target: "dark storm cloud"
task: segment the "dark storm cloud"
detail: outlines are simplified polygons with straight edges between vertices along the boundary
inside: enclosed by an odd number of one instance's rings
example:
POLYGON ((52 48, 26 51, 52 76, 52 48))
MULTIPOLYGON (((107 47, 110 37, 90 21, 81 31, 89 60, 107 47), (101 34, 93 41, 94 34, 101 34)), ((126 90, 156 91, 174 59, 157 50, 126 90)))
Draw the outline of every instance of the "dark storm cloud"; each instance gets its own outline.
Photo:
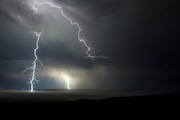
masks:
POLYGON ((110 60, 100 61, 101 63, 108 64, 115 66, 127 72, 125 77, 116 76, 117 82, 122 80, 127 81, 135 88, 141 87, 142 89, 149 88, 155 88, 160 87, 165 88, 174 84, 176 89, 179 84, 178 80, 179 78, 178 74, 180 65, 179 48, 179 42, 180 25, 179 23, 180 19, 178 1, 158 0, 160 1, 150 0, 146 1, 142 0, 127 0, 121 1, 117 0, 113 1, 107 0, 94 1, 82 0, 67 0, 67 4, 71 5, 75 5, 79 11, 85 11, 89 19, 84 19, 88 22, 81 21, 84 31, 85 36, 90 40, 92 45, 95 49, 96 53, 100 54, 104 54, 110 56, 110 60), (134 72, 139 71, 139 74, 134 74, 132 75, 130 71, 134 72))
POLYGON ((179 57, 175 55, 178 53, 178 45, 173 44, 178 40, 179 26, 179 12, 178 14, 179 8, 176 2, 164 1, 151 1, 135 0, 137 1, 129 0, 125 0, 121 1, 117 0, 113 1, 107 0, 91 0, 68 0, 63 3, 74 6, 73 5, 81 11, 86 11, 88 18, 87 22, 80 21, 84 31, 83 34, 90 42, 95 49, 96 53, 101 54, 105 54, 111 57, 110 64, 112 63, 117 65, 118 64, 123 67, 137 67, 146 68, 152 67, 154 68, 163 66, 170 63, 173 64, 175 63, 172 61, 176 59, 170 59, 174 56, 177 60, 179 57))
POLYGON ((31 65, 32 60, 33 58, 32 51, 34 47, 35 37, 29 31, 39 30, 39 28, 45 21, 45 34, 43 34, 40 45, 39 56, 45 66, 42 69, 39 65, 39 70, 46 69, 44 74, 40 72, 39 78, 46 79, 53 76, 47 74, 54 70, 59 71, 63 70, 68 71, 72 71, 72 74, 81 81, 77 86, 80 88, 104 88, 121 88, 126 89, 130 88, 142 90, 149 89, 176 89, 180 84, 178 80, 180 79, 179 73, 180 61, 179 52, 180 54, 179 45, 180 22, 179 8, 177 1, 161 0, 109 0, 54 0, 58 5, 62 5, 67 15, 80 24, 83 30, 82 37, 88 40, 88 45, 94 48, 93 50, 97 55, 100 54, 106 55, 110 57, 110 59, 104 60, 100 59, 93 61, 84 58, 86 49, 75 39, 77 34, 77 29, 73 27, 57 13, 60 11, 51 8, 45 9, 42 8, 42 14, 38 14, 34 15, 32 9, 30 9, 31 4, 27 3, 22 0, 3 0, 0 6, 1 30, 0 36, 2 43, 0 49, 1 68, 6 69, 1 71, 1 77, 4 79, 9 79, 13 77, 16 79, 28 79, 28 74, 24 75, 18 75, 18 73, 22 71, 25 65, 31 65), (6 34, 10 31, 10 35, 6 34))
MULTIPOLYGON (((162 63, 170 58, 175 55, 179 51, 178 46, 173 44, 178 40, 179 26, 179 12, 178 14, 179 8, 175 2, 163 1, 149 1, 137 0, 135 1, 131 0, 127 0, 123 5, 119 6, 119 9, 109 14, 105 14, 99 17, 97 21, 93 23, 94 25, 89 26, 89 32, 93 36, 92 40, 95 46, 99 50, 103 49, 103 52, 108 53, 114 61, 115 64, 119 63, 119 64, 127 66, 127 65, 137 67, 144 66, 148 67, 152 66, 157 67, 162 64, 157 63, 156 65, 155 61, 162 61, 162 63)), ((103 9, 103 7, 99 7, 103 11, 108 9, 103 9)), ((178 59, 180 58, 177 56, 175 57, 178 59)), ((96 13, 96 11, 93 12, 96 13)))
POLYGON ((116 0, 113 1, 113 2, 109 0, 90 0, 92 1, 88 0, 68 0, 63 3, 65 3, 69 5, 76 6, 76 7, 80 7, 82 10, 87 11, 93 12, 94 15, 102 16, 104 15, 111 14, 115 12, 117 12, 117 10, 123 6, 125 2, 125 0, 120 0, 122 1, 116 0), (95 15, 94 13, 95 11, 95 15))

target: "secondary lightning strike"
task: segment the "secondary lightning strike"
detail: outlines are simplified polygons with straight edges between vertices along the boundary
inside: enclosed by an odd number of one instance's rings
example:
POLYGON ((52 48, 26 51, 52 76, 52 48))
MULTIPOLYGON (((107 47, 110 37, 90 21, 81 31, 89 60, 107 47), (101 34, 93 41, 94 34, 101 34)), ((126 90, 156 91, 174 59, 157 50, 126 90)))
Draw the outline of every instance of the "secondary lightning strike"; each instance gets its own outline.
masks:
POLYGON ((32 73, 30 81, 29 81, 31 89, 31 93, 32 91, 33 93, 34 87, 35 82, 34 84, 35 80, 37 83, 38 81, 35 77, 37 66, 37 61, 40 62, 41 66, 42 64, 42 63, 39 59, 37 53, 38 48, 39 50, 39 44, 40 38, 42 34, 44 31, 44 26, 43 24, 41 32, 37 33, 38 32, 34 32, 37 38, 36 43, 36 48, 34 50, 34 56, 35 58, 33 62, 31 67, 26 68, 24 71, 25 72, 30 69, 31 71, 32 69, 32 73))
POLYGON ((69 21, 71 25, 76 25, 78 28, 78 35, 77 33, 78 39, 79 41, 84 44, 84 45, 87 49, 86 54, 87 52, 87 58, 93 59, 94 60, 96 58, 101 58, 105 59, 109 57, 105 57, 101 55, 97 56, 90 54, 92 53, 91 48, 87 45, 86 40, 82 39, 80 36, 80 35, 82 31, 82 30, 79 24, 74 22, 72 22, 74 21, 65 15, 63 10, 61 6, 54 5, 53 3, 45 1, 46 2, 40 2, 36 1, 35 3, 34 1, 33 8, 36 14, 38 11, 38 7, 37 9, 36 5, 42 6, 43 5, 49 5, 50 7, 60 9, 61 13, 61 15, 69 21))
POLYGON ((66 75, 62 72, 61 73, 62 75, 67 84, 68 85, 66 85, 69 90, 70 90, 70 77, 66 75))

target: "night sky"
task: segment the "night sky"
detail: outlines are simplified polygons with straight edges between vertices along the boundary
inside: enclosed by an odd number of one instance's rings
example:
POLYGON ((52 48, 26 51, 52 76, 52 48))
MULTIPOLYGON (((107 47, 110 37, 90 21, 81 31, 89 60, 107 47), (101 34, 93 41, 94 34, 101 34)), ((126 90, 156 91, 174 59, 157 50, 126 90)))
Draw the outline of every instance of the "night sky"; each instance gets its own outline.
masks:
POLYGON ((112 89, 149 91, 160 90, 166 91, 175 90, 179 91, 180 85, 180 36, 180 12, 178 4, 178 0, 55 0, 51 2, 62 7, 65 14, 76 22, 79 23, 82 29, 81 38, 86 39, 88 44, 96 55, 101 55, 108 56, 110 59, 95 59, 94 61, 86 58, 86 48, 78 41, 77 36, 78 30, 76 26, 72 26, 60 13, 58 9, 52 8, 46 5, 42 6, 37 6, 40 10, 36 15, 32 9, 32 5, 35 0, 1 0, 0 7, 0 38, 1 42, 0 47, 0 89, 30 89, 29 80, 31 72, 22 73, 25 68, 31 66, 34 59, 33 50, 35 47, 36 37, 33 31, 40 32, 42 23, 45 29, 40 40, 38 53, 39 59, 43 62, 43 67, 38 62, 38 67, 36 75, 40 83, 35 85, 35 89, 66 89, 66 83, 60 74, 62 71, 66 74, 71 77, 70 83, 71 89, 112 89))

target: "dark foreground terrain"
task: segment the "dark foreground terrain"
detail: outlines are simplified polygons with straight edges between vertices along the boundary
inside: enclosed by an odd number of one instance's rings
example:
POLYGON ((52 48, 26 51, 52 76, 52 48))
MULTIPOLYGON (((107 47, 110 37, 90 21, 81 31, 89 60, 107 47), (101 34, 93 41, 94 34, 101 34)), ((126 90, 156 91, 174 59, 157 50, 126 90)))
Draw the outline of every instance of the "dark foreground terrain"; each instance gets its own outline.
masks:
POLYGON ((27 106, 25 105, 38 107, 39 106, 52 106, 56 107, 81 106, 87 107, 90 106, 90 107, 94 106, 98 108, 98 106, 112 106, 116 107, 131 106, 153 106, 175 106, 175 107, 179 106, 180 102, 180 97, 179 99, 180 94, 178 92, 174 93, 152 93, 130 92, 125 92, 121 93, 116 91, 70 91, 64 90, 62 91, 36 91, 32 92, 26 91, 0 91, 0 101, 1 107, 4 106, 15 106, 13 105, 22 106, 27 106))
POLYGON ((144 101, 149 102, 155 102, 160 103, 160 104, 165 102, 169 103, 170 102, 174 102, 174 103, 180 100, 179 96, 179 92, 173 92, 165 93, 159 92, 154 93, 142 92, 128 92, 108 91, 109 90, 99 91, 94 90, 89 91, 83 90, 85 91, 79 90, 60 90, 62 91, 54 90, 44 90, 36 91, 32 92, 28 91, 10 90, 12 91, 0 91, 0 103, 3 104, 78 104, 76 103, 81 104, 80 103, 84 104, 88 103, 92 103, 97 104, 95 103, 102 104, 123 104, 127 102, 130 103, 140 103, 144 101))
POLYGON ((130 117, 131 118, 136 116, 138 117, 147 118, 151 117, 152 119, 156 118, 157 114, 161 118, 167 115, 171 117, 179 116, 180 100, 180 95, 178 92, 166 93, 157 93, 149 94, 151 93, 129 92, 122 92, 124 93, 110 91, 112 92, 106 91, 100 92, 94 91, 88 92, 90 91, 36 91, 32 93, 27 91, 0 91, 0 111, 1 115, 5 115, 6 118, 15 116, 20 117, 26 116, 26 118, 32 117, 34 119, 38 116, 43 117, 50 116, 50 118, 55 117, 55 119, 60 118, 63 116, 68 117, 76 117, 87 118, 91 117, 92 120, 98 116, 103 117, 109 116, 111 120, 112 119, 122 118, 123 115, 126 118, 130 117))

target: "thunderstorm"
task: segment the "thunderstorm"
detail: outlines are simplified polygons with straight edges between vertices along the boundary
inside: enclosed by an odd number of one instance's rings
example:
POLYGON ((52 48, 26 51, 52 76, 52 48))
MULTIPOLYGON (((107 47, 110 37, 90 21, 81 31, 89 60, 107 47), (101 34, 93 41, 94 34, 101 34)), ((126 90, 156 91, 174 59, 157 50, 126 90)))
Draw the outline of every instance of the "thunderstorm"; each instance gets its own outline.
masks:
MULTIPOLYGON (((34 10, 34 14, 37 14, 38 12, 38 6, 46 5, 50 7, 59 9, 62 16, 67 19, 70 23, 72 25, 76 26, 78 29, 77 35, 77 39, 87 48, 86 52, 87 56, 87 58, 89 58, 93 60, 97 58, 100 58, 105 59, 109 57, 105 57, 101 55, 99 55, 97 56, 92 53, 91 49, 87 44, 86 40, 85 40, 81 38, 81 34, 82 30, 79 24, 75 22, 73 22, 73 20, 67 16, 65 14, 61 6, 56 5, 50 2, 39 2, 37 1, 33 3, 32 9, 34 10)), ((37 63, 38 62, 40 62, 42 64, 38 57, 37 50, 38 52, 39 46, 39 42, 44 31, 44 25, 42 25, 41 32, 37 33, 38 32, 33 32, 35 33, 37 37, 36 44, 36 48, 34 50, 34 56, 35 58, 33 62, 31 67, 26 68, 24 72, 25 72, 30 69, 32 72, 31 77, 29 82, 30 84, 31 92, 33 92, 34 88, 35 81, 38 82, 38 81, 35 76, 36 75, 37 63)), ((69 79, 66 78, 64 74, 62 74, 64 79, 66 80, 67 85, 67 89, 70 89, 70 83, 69 79)))

